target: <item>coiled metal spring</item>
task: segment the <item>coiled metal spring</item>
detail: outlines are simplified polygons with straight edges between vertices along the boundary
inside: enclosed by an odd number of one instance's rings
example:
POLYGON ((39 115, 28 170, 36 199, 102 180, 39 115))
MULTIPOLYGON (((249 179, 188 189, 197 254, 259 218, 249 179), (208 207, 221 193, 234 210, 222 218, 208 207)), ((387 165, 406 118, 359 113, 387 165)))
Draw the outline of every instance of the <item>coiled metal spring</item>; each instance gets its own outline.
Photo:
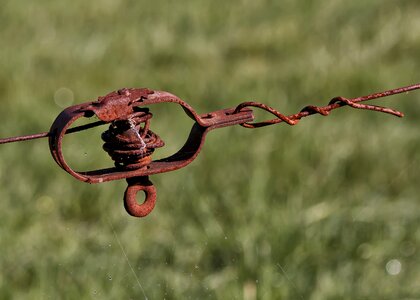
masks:
POLYGON ((138 169, 146 166, 151 160, 151 155, 155 149, 164 146, 164 142, 160 138, 160 137, 149 129, 150 124, 150 120, 153 116, 148 109, 141 109, 141 110, 133 113, 125 119, 117 120, 111 123, 108 130, 103 133, 101 137, 104 142, 103 148, 115 162, 115 166, 125 169, 138 169))

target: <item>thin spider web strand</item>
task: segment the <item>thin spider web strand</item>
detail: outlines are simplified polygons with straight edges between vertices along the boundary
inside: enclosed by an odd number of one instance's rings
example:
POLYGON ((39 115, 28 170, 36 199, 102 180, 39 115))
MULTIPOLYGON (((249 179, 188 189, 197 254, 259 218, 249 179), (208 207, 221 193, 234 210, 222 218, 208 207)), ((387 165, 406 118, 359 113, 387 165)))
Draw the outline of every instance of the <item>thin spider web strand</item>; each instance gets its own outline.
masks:
POLYGON ((296 285, 295 284, 289 277, 285 271, 280 264, 280 263, 275 264, 279 267, 282 272, 284 276, 290 284, 291 284, 293 288, 299 296, 302 299, 300 300, 304 300, 304 297, 303 296, 299 291, 296 285))
POLYGON ((112 231, 117 242, 124 256, 126 261, 130 268, 142 292, 145 299, 147 300, 148 298, 143 287, 142 286, 137 275, 134 270, 134 269, 131 264, 126 253, 122 244, 112 224, 107 217, 107 222, 112 230, 112 231))

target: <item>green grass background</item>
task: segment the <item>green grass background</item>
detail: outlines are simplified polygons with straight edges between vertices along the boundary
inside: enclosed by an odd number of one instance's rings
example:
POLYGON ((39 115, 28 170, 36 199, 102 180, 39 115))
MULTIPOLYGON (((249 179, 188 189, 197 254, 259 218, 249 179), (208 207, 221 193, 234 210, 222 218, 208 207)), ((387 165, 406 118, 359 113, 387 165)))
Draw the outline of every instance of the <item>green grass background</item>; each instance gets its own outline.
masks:
MULTIPOLYGON (((251 131, 238 126, 210 132, 201 155, 183 170, 150 177, 158 190, 157 207, 147 218, 138 219, 127 216, 122 204, 125 181, 91 185, 76 181, 52 161, 46 140, 1 145, 0 153, 0 299, 399 299, 420 299, 420 167, 420 91, 375 101, 406 112, 404 119, 381 114, 344 108, 333 112, 329 117, 313 116, 292 127, 283 124, 251 131)), ((243 101, 256 100, 272 106, 287 114, 297 112, 306 104, 323 105, 335 96, 355 97, 420 81, 420 3, 415 0, 381 0, 189 1, 129 1, 119 0, 81 1, 3 1, 0 5, 0 137, 46 131, 63 107, 88 101, 122 87, 146 87, 172 92, 188 102, 200 113, 234 106, 243 101)), ((172 153, 180 147, 188 134, 191 122, 176 105, 154 106, 153 130, 162 136, 168 146, 156 153, 157 158, 172 153)), ((100 128, 65 139, 66 154, 74 167, 91 169, 111 164, 101 147, 100 128)))

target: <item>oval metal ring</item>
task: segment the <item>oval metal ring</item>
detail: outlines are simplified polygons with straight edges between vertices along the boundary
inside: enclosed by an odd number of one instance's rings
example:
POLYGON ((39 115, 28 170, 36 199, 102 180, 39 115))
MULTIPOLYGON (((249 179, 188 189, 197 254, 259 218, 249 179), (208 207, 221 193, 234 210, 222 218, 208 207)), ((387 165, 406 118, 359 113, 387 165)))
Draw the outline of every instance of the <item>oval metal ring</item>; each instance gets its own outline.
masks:
POLYGON ((147 177, 136 177, 127 179, 128 186, 125 192, 124 197, 124 205, 126 210, 131 216, 138 217, 144 217, 148 215, 153 209, 155 205, 156 199, 156 189, 151 181, 147 177), (139 191, 143 191, 145 194, 145 201, 140 205, 137 201, 136 196, 139 191))

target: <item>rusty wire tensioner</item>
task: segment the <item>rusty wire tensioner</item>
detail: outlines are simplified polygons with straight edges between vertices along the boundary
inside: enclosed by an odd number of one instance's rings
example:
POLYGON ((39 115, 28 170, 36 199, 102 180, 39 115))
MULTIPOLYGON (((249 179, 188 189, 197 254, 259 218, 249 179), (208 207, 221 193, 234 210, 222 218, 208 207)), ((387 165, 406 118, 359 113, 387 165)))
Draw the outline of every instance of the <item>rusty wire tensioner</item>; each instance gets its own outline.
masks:
POLYGON ((147 215, 153 210, 156 200, 156 189, 149 179, 149 175, 177 170, 191 163, 198 155, 202 147, 207 133, 214 129, 238 124, 248 128, 255 128, 285 122, 293 126, 302 118, 316 113, 326 116, 334 109, 344 106, 387 113, 401 117, 403 113, 389 108, 358 103, 365 101, 419 89, 420 84, 417 84, 352 99, 340 97, 333 98, 325 107, 307 106, 297 114, 286 116, 274 109, 264 104, 256 102, 244 102, 233 108, 220 110, 200 115, 188 104, 172 94, 162 91, 154 91, 146 88, 134 89, 121 89, 99 98, 95 101, 72 106, 63 110, 54 121, 49 132, 23 136, 0 139, 0 144, 27 140, 48 137, 51 154, 58 165, 78 180, 90 183, 100 183, 113 180, 126 179, 128 184, 124 197, 124 205, 129 214, 136 217, 143 217, 147 215), (62 149, 62 142, 65 134, 76 132, 104 124, 110 124, 109 129, 101 135, 104 142, 103 148, 114 161, 114 167, 86 172, 79 172, 72 169, 65 160, 62 149), (166 102, 176 103, 182 106, 187 115, 195 121, 188 138, 183 147, 173 155, 159 160, 152 160, 152 155, 155 149, 164 146, 164 142, 150 128, 152 115, 149 111, 149 105, 166 102), (250 123, 254 121, 253 111, 248 107, 254 107, 262 109, 274 115, 274 119, 256 123, 250 123), (95 116, 100 120, 83 126, 71 127, 72 123, 81 118, 89 118, 95 116), (136 199, 136 194, 142 190, 145 194, 145 201, 140 205, 136 199))
POLYGON ((156 189, 149 179, 148 175, 172 171, 183 167, 193 161, 200 151, 207 132, 213 129, 248 122, 253 120, 252 110, 246 109, 233 114, 234 109, 226 109, 203 115, 198 115, 193 108, 183 101, 170 93, 145 89, 122 89, 100 98, 96 101, 69 107, 60 113, 52 125, 49 136, 49 142, 51 153, 57 164, 78 180, 90 183, 98 183, 126 178, 128 185, 124 197, 125 208, 131 216, 142 217, 150 213, 155 206, 156 196, 156 189), (66 132, 77 119, 85 117, 91 118, 95 114, 104 123, 110 123, 109 129, 101 135, 105 143, 103 147, 115 162, 115 166, 111 168, 85 172, 78 172, 74 170, 66 163, 62 150, 62 141, 66 132), (181 105, 185 112, 195 121, 185 145, 175 154, 166 158, 154 161, 151 156, 156 148, 162 147, 164 143, 150 128, 151 114, 146 106, 163 102, 172 102, 181 105), (136 200, 136 194, 140 191, 145 191, 145 201, 141 205, 136 200))

